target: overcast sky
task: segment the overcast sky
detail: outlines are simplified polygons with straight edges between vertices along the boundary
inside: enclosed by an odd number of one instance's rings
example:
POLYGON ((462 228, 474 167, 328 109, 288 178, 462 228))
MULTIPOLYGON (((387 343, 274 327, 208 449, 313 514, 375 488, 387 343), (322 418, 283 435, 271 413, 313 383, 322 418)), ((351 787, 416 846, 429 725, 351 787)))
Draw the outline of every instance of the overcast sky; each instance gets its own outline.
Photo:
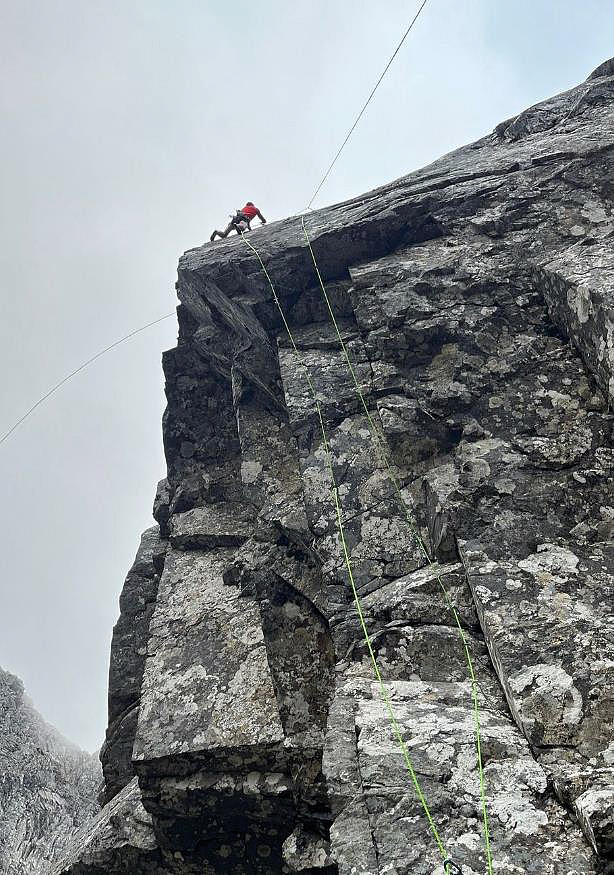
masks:
MULTIPOLYGON (((176 261, 181 252, 208 239, 210 230, 250 198, 269 220, 302 210, 418 5, 418 0, 263 0, 231 3, 206 0, 0 0, 0 176, 1 371, 0 434, 4 432, 43 392, 96 351, 141 324, 173 310, 176 261)), ((105 730, 108 653, 119 593, 142 529, 151 524, 150 510, 157 480, 164 474, 160 421, 164 403, 160 353, 176 341, 172 318, 117 349, 68 384, 0 446, 2 569, 0 609, 0 665, 20 675, 40 712, 72 739, 89 750, 99 747, 105 730)), ((602 0, 430 0, 315 205, 333 203, 389 181, 488 131, 526 106, 583 80, 614 49, 614 3, 602 0)))

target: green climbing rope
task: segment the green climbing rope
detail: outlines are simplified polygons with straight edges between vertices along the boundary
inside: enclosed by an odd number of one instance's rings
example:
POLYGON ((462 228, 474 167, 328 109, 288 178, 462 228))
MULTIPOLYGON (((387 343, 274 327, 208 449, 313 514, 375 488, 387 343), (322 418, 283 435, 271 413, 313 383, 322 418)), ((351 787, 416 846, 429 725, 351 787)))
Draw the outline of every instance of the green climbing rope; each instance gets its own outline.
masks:
MULTIPOLYGON (((327 308, 356 390, 367 419, 372 438, 377 445, 385 463, 389 478, 394 487, 400 506, 404 514, 410 530, 419 545, 428 565, 434 567, 435 565, 423 540, 415 525, 389 458, 387 447, 380 435, 357 379, 356 373, 341 333, 325 287, 305 224, 303 215, 301 218, 301 224, 317 277, 327 308)), ((466 658, 468 673, 471 681, 476 743, 476 750, 485 845, 488 869, 488 875, 493 875, 493 868, 483 766, 479 706, 477 691, 477 682, 470 653, 469 644, 457 611, 439 574, 436 577, 446 604, 452 615, 459 632, 466 658)))
POLYGON ((319 400, 303 355, 298 348, 271 278, 258 251, 241 232, 241 237, 256 257, 265 275, 292 347, 305 373, 309 389, 317 414, 331 481, 331 488, 335 506, 337 526, 353 598, 367 650, 392 729, 418 797, 426 816, 433 837, 444 862, 448 856, 427 803, 393 709, 390 696, 379 667, 365 619, 354 577, 343 524, 342 508, 335 476, 331 449, 319 400))

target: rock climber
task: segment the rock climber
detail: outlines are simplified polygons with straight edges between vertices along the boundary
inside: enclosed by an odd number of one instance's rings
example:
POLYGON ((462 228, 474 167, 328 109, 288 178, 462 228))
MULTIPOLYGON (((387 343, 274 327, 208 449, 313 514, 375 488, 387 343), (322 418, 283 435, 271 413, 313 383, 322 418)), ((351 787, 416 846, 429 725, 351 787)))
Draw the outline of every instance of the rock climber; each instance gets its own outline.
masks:
POLYGON ((227 237, 232 230, 236 230, 238 234, 251 229, 251 221, 257 217, 260 219, 261 224, 265 224, 266 220, 253 202, 248 201, 242 209, 237 211, 224 231, 214 230, 209 240, 213 242, 217 235, 222 239, 227 237))

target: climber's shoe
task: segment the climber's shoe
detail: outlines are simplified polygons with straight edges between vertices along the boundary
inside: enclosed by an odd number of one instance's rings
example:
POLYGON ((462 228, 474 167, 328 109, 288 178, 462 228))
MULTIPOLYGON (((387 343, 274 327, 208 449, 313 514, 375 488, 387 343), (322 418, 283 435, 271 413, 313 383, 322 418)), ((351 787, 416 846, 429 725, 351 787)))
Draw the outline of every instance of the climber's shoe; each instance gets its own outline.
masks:
POLYGON ((214 242, 215 236, 216 236, 216 232, 215 231, 211 234, 210 238, 210 242, 214 242))

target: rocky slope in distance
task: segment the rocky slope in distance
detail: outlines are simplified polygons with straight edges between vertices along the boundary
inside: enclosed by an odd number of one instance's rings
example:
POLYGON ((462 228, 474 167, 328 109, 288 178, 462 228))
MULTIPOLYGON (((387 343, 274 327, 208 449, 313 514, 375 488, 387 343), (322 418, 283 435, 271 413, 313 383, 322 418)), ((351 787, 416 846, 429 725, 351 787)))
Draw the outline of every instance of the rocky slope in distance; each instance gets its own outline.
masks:
POLYGON ((56 730, 44 721, 25 696, 22 681, 0 668, 0 872, 4 875, 47 875, 51 867, 66 850, 75 833, 97 813, 96 792, 101 780, 100 766, 96 756, 83 752, 69 742, 56 730))
POLYGON ((572 875, 614 871, 614 617, 614 456, 611 402, 614 391, 614 63, 606 62, 583 83, 500 124, 492 134, 378 190, 305 216, 305 223, 366 403, 387 451, 374 441, 325 306, 298 216, 251 233, 276 289, 297 347, 289 341, 263 270, 244 240, 235 238, 190 250, 179 260, 179 343, 163 357, 168 405, 162 425, 168 472, 154 499, 155 526, 146 532, 125 584, 111 654, 108 733, 102 756, 105 784, 102 813, 80 835, 57 871, 69 875, 116 873, 195 875, 441 875, 445 852, 465 875, 487 872, 471 688, 463 646, 440 581, 460 619, 476 669, 485 787, 494 873, 572 875), (402 738, 407 746, 442 847, 435 840, 408 773, 372 671, 343 562, 327 458, 304 368, 313 381, 327 431, 353 575, 402 738), (410 516, 409 525, 387 472, 387 453, 410 516))

